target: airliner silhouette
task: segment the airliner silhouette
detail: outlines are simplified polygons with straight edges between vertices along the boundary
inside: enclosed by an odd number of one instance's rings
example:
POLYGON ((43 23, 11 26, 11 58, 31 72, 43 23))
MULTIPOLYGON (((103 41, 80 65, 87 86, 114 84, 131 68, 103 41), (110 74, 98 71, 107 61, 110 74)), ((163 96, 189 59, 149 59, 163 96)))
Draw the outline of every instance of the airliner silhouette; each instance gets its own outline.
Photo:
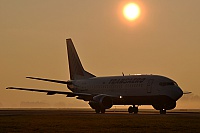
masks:
POLYGON ((181 89, 175 81, 169 78, 163 76, 157 75, 130 75, 114 76, 98 77, 86 71, 83 67, 71 39, 66 39, 68 55, 69 66, 70 74, 70 80, 66 81, 34 77, 26 77, 26 78, 51 82, 63 84, 66 84, 68 88, 71 92, 60 91, 56 90, 50 90, 27 88, 13 87, 9 87, 6 89, 12 89, 28 91, 44 92, 48 95, 61 94, 66 95, 66 97, 75 97, 81 100, 88 101, 88 102, 92 109, 94 109, 96 113, 105 113, 106 109, 110 109, 114 105, 132 105, 128 108, 128 112, 138 114, 138 106, 143 105, 152 105, 154 109, 159 110, 161 114, 166 114, 166 110, 170 110, 176 108, 176 101, 183 95, 183 91, 181 89))

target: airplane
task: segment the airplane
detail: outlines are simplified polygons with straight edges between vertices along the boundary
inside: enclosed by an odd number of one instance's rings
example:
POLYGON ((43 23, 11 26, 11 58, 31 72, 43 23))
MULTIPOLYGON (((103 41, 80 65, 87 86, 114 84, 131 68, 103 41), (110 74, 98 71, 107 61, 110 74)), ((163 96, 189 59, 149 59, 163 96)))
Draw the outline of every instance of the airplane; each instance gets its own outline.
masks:
POLYGON ((8 87, 5 89, 12 89, 19 90, 40 92, 47 93, 47 95, 51 95, 58 94, 66 95, 66 97, 76 97, 77 99, 87 101, 91 108, 95 110, 96 113, 105 113, 106 109, 110 109, 114 105, 132 105, 128 108, 128 112, 138 114, 138 107, 142 105, 152 105, 155 110, 159 110, 161 114, 166 114, 166 110, 170 110, 176 108, 176 101, 184 94, 182 90, 175 81, 167 77, 159 75, 143 75, 141 74, 131 75, 113 76, 97 77, 84 69, 75 48, 71 38, 67 39, 66 40, 68 57, 70 77, 70 80, 66 81, 34 77, 27 77, 25 78, 44 81, 57 83, 61 84, 65 84, 70 91, 65 91, 51 90, 28 88, 12 87, 8 87))

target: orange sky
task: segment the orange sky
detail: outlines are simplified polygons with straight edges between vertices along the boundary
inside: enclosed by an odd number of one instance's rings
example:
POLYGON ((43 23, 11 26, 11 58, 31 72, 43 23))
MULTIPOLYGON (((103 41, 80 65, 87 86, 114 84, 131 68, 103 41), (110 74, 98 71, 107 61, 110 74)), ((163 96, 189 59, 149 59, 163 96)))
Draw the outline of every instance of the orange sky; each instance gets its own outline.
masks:
POLYGON ((68 107, 83 106, 88 107, 87 102, 79 101, 74 98, 66 98, 62 95, 52 96, 47 96, 42 93, 8 90, 4 89, 9 86, 28 87, 34 88, 64 90, 68 91, 64 85, 30 80, 24 78, 27 76, 32 76, 65 80, 69 79, 68 63, 67 59, 65 39, 71 37, 74 43, 85 69, 98 76, 119 75, 123 72, 126 74, 134 74, 138 73, 147 74, 160 74, 174 79, 180 86, 184 90, 191 91, 196 95, 200 95, 200 84, 198 76, 200 73, 200 53, 199 51, 200 33, 199 0, 177 0, 173 1, 149 0, 137 0, 141 7, 141 15, 139 19, 129 23, 122 15, 123 5, 127 1, 108 0, 95 1, 93 0, 86 0, 82 1, 76 0, 61 0, 57 1, 51 0, 19 0, 15 1, 11 0, 0 0, 0 60, 1 64, 0 69, 0 103, 5 107, 19 107, 20 101, 46 101, 50 103, 65 102, 68 107))

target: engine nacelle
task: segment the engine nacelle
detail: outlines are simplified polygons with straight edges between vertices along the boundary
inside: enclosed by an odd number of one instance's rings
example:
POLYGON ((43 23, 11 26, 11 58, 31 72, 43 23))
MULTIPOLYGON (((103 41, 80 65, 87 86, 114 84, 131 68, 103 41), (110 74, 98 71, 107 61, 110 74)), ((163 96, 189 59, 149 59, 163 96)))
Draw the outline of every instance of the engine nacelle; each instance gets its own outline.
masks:
POLYGON ((170 110, 175 108, 176 106, 176 102, 171 102, 163 105, 157 104, 152 105, 154 109, 159 110, 165 109, 166 110, 170 110))
POLYGON ((100 95, 95 96, 94 95, 93 100, 89 101, 89 106, 90 104, 91 108, 95 109, 100 108, 108 109, 112 107, 113 103, 112 98, 108 96, 102 94, 100 95))

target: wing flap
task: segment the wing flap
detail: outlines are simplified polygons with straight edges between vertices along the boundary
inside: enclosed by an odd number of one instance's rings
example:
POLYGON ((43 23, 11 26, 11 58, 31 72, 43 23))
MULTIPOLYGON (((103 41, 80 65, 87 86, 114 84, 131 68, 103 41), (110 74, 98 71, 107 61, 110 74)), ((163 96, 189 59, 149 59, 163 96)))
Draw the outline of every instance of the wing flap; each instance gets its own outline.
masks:
POLYGON ((11 89, 18 90, 31 91, 39 92, 43 92, 47 93, 47 95, 61 94, 67 95, 70 94, 74 94, 71 92, 66 92, 60 91, 46 90, 39 89, 27 88, 13 87, 8 87, 5 89, 11 89))
POLYGON ((91 94, 83 93, 78 93, 68 92, 60 91, 48 90, 38 89, 32 88, 28 88, 14 87, 8 87, 5 89, 20 90, 29 91, 42 92, 47 93, 47 95, 61 94, 66 95, 68 96, 66 97, 73 97, 77 96, 86 97, 91 97, 92 95, 91 94))
MULTIPOLYGON (((92 100, 95 95, 99 95, 98 94, 94 94, 82 93, 66 92, 62 91, 49 90, 43 89, 27 88, 15 87, 8 87, 5 89, 20 90, 27 91, 42 92, 47 94, 48 95, 52 95, 59 94, 66 95, 66 97, 76 97, 78 99, 85 100, 83 101, 88 101, 92 100)), ((120 98, 119 96, 107 95, 108 96, 112 98, 120 98)))

